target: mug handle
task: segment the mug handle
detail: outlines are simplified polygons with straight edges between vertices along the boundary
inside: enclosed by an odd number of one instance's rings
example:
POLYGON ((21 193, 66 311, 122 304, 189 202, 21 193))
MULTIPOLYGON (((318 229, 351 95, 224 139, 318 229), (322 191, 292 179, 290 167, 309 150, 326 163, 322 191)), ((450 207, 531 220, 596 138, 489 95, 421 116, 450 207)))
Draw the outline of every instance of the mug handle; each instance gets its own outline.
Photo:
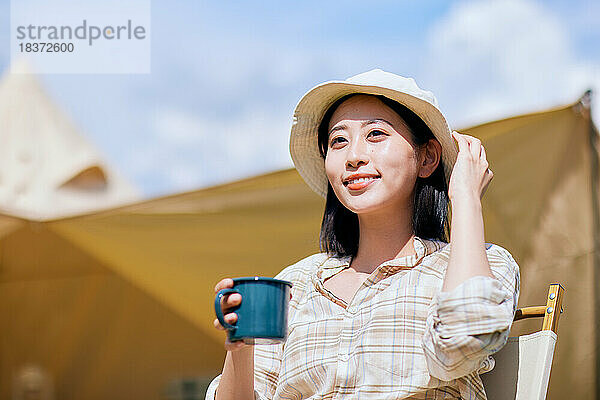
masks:
POLYGON ((226 323, 224 319, 224 315, 221 306, 221 301, 222 297, 226 295, 240 292, 235 289, 227 288, 228 289, 223 289, 218 292, 215 298, 215 304, 214 302, 216 316, 220 323, 225 329, 229 330, 233 330, 237 329, 237 326, 226 323))

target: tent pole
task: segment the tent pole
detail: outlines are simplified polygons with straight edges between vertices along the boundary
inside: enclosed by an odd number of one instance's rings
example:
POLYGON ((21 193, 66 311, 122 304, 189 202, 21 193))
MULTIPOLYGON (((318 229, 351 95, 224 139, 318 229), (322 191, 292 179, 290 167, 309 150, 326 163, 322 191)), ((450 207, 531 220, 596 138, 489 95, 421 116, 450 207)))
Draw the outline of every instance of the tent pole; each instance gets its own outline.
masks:
MULTIPOLYGON (((587 118, 590 150, 590 170, 591 185, 593 228, 593 282, 600 282, 600 205, 598 201, 599 187, 599 168, 600 164, 598 154, 598 133, 595 128, 592 118, 591 105, 592 91, 588 89, 581 99, 581 104, 585 110, 583 115, 587 118)), ((596 290, 594 284, 594 325, 595 347, 595 399, 600 400, 600 290, 596 290)))

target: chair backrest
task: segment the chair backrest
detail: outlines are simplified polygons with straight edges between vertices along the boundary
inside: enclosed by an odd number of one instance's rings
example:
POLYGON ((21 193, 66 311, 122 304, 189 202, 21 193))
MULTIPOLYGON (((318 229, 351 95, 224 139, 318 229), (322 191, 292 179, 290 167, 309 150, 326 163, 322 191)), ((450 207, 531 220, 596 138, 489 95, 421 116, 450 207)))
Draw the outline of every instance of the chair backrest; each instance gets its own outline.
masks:
POLYGON ((562 303, 564 288, 558 283, 550 285, 546 306, 527 307, 516 311, 515 321, 522 319, 536 317, 544 317, 541 330, 527 335, 509 338, 507 344, 493 356, 496 362, 493 370, 481 375, 488 399, 493 400, 544 400, 546 397, 555 345, 557 338, 558 321, 562 310, 562 303))

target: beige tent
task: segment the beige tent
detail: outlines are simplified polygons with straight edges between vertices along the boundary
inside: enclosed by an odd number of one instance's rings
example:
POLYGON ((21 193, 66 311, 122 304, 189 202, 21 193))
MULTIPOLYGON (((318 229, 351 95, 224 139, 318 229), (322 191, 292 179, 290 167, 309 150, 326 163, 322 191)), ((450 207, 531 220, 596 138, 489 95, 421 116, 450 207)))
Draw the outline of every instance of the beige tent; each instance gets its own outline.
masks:
MULTIPOLYGON (((0 219, 0 327, 0 398, 9 398, 12 390, 32 375, 32 365, 52 383, 55 398, 116 399, 159 398, 171 380, 196 376, 212 377, 218 373, 223 362, 222 334, 212 328, 213 284, 224 276, 272 275, 297 260, 316 251, 323 201, 309 190, 294 170, 286 170, 212 188, 165 197, 110 210, 55 220, 35 221, 5 216, 0 219)), ((543 303, 548 282, 559 281, 566 287, 566 311, 561 321, 549 398, 595 398, 596 369, 595 283, 594 261, 598 254, 597 152, 588 109, 580 102, 563 108, 511 118, 463 130, 483 139, 496 177, 485 198, 486 239, 509 248, 522 267, 522 304, 543 303)))
POLYGON ((0 79, 0 209, 11 214, 36 219, 45 219, 104 208, 112 207, 139 199, 136 189, 107 164, 96 150, 81 134, 71 121, 53 102, 47 95, 25 61, 21 60, 12 67, 13 74, 8 72, 0 79))
POLYGON ((214 375, 223 361, 222 338, 212 327, 212 297, 215 280, 228 275, 275 274, 283 265, 314 251, 321 201, 304 186, 294 170, 278 173, 206 190, 168 197, 100 213, 43 222, 25 221, 6 216, 1 219, 0 230, 4 236, 0 244, 0 326, 4 327, 0 340, 0 398, 8 398, 14 375, 33 364, 47 371, 54 383, 56 398, 115 399, 158 398, 170 381, 179 378, 214 375))

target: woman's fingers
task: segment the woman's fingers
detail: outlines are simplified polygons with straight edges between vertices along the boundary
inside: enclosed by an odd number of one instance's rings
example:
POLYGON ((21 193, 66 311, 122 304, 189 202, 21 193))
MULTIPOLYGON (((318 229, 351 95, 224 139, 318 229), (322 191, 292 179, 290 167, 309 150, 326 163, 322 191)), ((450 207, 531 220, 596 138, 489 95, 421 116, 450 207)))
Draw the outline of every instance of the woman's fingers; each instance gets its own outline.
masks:
POLYGON ((459 153, 462 152, 466 155, 469 154, 474 161, 482 161, 486 164, 484 168, 487 168, 487 156, 484 147, 479 139, 475 137, 458 133, 459 132, 454 131, 453 136, 457 142, 459 147, 459 153))
POLYGON ((221 290, 227 288, 232 288, 234 283, 232 279, 230 278, 226 278, 220 281, 219 281, 215 287, 215 293, 216 293, 221 290))
POLYGON ((462 135, 465 139, 469 145, 469 151, 473 160, 479 160, 481 155, 481 142, 479 139, 469 135, 462 135))
MULTIPOLYGON (((240 293, 231 293, 233 294, 226 295, 221 298, 221 304, 223 309, 234 307, 240 305, 242 299, 240 293)), ((226 278, 217 283, 215 287, 215 293, 217 293, 221 290, 227 288, 232 288, 234 283, 231 278, 226 278)))
POLYGON ((223 296, 223 297, 221 301, 222 308, 226 309, 229 308, 237 306, 241 304, 242 296, 238 293, 234 293, 229 295, 223 296))
MULTIPOLYGON (((222 296, 221 301, 221 305, 224 315, 225 322, 232 325, 236 323, 238 319, 238 315, 234 312, 226 313, 227 310, 240 305, 243 297, 238 293, 233 293, 228 295, 222 296)), ((248 346, 243 341, 230 342, 227 338, 224 346, 226 351, 236 351, 248 346)), ((217 283, 214 289, 216 293, 223 289, 229 288, 233 288, 234 284, 233 280, 230 278, 225 278, 217 283)), ((217 318, 213 322, 214 327, 219 330, 225 330, 217 318)))
MULTIPOLYGON (((238 318, 237 314, 233 313, 229 313, 224 316, 225 322, 229 324, 235 324, 235 321, 236 323, 238 318)), ((220 330, 224 330, 224 328, 221 324, 217 318, 213 322, 215 328, 220 330)))
POLYGON ((472 137, 471 136, 468 140, 470 145, 470 151, 472 156, 474 160, 479 160, 481 156, 482 147, 481 142, 479 139, 472 137))
POLYGON ((464 137, 465 136, 455 131, 452 132, 453 137, 457 143, 459 150, 459 154, 462 153, 466 154, 469 150, 468 147, 468 143, 464 137))
POLYGON ((457 161, 453 170, 449 185, 449 193, 452 198, 464 192, 469 195, 474 191, 482 197, 493 177, 493 173, 489 169, 489 164, 487 160, 487 155, 484 147, 479 139, 468 135, 464 135, 454 131, 452 136, 457 143, 459 151, 457 161))
MULTIPOLYGON (((242 300, 242 296, 238 293, 234 293, 222 296, 221 301, 221 305, 222 309, 225 314, 224 318, 226 323, 233 324, 237 321, 237 314, 233 313, 226 313, 227 310, 240 305, 242 300)), ((225 278, 217 283, 215 287, 215 293, 216 293, 223 289, 233 287, 233 280, 230 278, 225 278)), ((213 323, 215 328, 221 330, 225 329, 216 318, 213 323)))
POLYGON ((459 151, 464 150, 468 150, 469 142, 468 137, 469 139, 469 135, 462 134, 456 131, 453 131, 452 134, 454 138, 457 142, 459 149, 459 151))
POLYGON ((478 138, 468 135, 458 133, 455 130, 452 134, 462 140, 463 145, 461 149, 461 141, 457 141, 459 145, 459 152, 466 152, 463 154, 470 154, 472 159, 477 160, 481 157, 481 151, 482 147, 481 142, 478 138))
MULTIPOLYGON (((231 293, 233 294, 226 295, 221 298, 221 305, 224 310, 233 307, 237 306, 241 304, 242 296, 238 293, 231 293)), ((216 293, 223 289, 233 287, 233 279, 227 278, 220 281, 215 287, 215 293, 216 293)))

